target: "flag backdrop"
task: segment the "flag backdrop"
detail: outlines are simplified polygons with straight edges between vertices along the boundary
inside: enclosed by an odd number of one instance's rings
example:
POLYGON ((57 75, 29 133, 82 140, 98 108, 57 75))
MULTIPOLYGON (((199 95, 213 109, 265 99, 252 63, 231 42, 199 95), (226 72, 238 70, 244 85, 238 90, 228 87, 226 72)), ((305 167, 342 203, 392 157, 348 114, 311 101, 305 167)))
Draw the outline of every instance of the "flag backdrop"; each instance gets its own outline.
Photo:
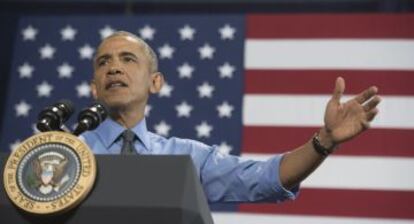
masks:
MULTIPOLYGON (((196 139, 209 144, 216 144, 222 152, 258 159, 265 159, 276 153, 283 153, 309 140, 322 124, 325 105, 330 96, 336 77, 340 75, 346 79, 346 99, 371 85, 378 86, 383 100, 379 107, 380 111, 370 130, 343 146, 303 183, 298 200, 281 204, 244 204, 216 209, 235 210, 239 212, 214 213, 216 223, 414 223, 414 150, 412 141, 414 136, 414 15, 314 14, 297 14, 292 15, 222 15, 218 16, 174 15, 123 17, 90 16, 86 17, 23 17, 18 28, 0 142, 2 152, 12 150, 20 142, 37 131, 34 126, 41 109, 63 98, 73 100, 78 111, 92 102, 88 84, 92 76, 92 57, 100 40, 116 30, 127 30, 145 39, 159 56, 160 68, 168 81, 159 94, 151 97, 146 112, 149 130, 162 135, 196 139)), ((71 128, 76 117, 67 122, 71 128)))

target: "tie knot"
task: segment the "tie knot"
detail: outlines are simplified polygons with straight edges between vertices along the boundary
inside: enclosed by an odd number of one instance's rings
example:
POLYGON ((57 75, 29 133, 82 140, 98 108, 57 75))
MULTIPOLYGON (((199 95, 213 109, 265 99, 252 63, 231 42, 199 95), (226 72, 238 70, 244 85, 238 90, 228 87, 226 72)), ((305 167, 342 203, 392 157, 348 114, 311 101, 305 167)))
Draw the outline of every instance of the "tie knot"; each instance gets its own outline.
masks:
POLYGON ((135 134, 131 129, 127 129, 122 133, 122 137, 124 141, 125 142, 133 142, 135 135, 135 134))

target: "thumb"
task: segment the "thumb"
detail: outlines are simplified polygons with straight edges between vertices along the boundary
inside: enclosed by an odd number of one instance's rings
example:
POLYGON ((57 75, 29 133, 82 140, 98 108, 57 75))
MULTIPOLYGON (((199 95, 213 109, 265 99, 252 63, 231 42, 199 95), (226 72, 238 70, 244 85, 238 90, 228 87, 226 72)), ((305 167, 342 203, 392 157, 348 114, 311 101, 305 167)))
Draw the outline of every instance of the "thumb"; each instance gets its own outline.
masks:
POLYGON ((335 85, 334 92, 333 90, 332 100, 338 103, 340 103, 340 100, 344 92, 345 88, 345 82, 343 78, 342 77, 338 77, 336 80, 335 85))

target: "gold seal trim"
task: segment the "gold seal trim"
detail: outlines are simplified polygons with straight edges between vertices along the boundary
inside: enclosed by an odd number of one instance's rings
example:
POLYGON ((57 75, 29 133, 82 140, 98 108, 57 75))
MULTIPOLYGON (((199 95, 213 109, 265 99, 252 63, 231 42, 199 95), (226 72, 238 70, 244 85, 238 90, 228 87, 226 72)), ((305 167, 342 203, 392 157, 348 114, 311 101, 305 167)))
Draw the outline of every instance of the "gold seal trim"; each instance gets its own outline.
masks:
POLYGON ((17 149, 11 153, 6 163, 3 176, 4 182, 4 187, 9 198, 16 206, 27 212, 37 214, 48 214, 64 212, 69 210, 83 201, 92 189, 96 178, 96 160, 94 154, 86 144, 77 137, 68 133, 51 131, 37 134, 27 139, 17 147, 17 149), (55 145, 58 144, 64 147, 68 148, 76 155, 79 161, 78 167, 80 173, 70 189, 61 196, 53 200, 41 201, 43 200, 37 200, 27 196, 19 185, 19 175, 18 171, 21 170, 22 162, 33 149, 49 145, 55 145))

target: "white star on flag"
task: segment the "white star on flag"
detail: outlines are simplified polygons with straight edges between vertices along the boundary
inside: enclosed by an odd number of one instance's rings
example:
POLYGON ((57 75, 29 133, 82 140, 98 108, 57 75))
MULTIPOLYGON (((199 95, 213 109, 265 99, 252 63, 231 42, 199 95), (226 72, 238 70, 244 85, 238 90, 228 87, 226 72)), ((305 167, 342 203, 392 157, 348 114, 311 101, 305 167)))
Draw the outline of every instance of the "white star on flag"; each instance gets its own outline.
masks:
POLYGON ((40 85, 37 85, 36 90, 37 88, 38 96, 39 97, 50 97, 51 91, 53 90, 53 86, 48 83, 47 81, 43 81, 40 85))
POLYGON ((198 49, 200 56, 201 59, 213 59, 213 55, 215 51, 215 48, 211 46, 209 45, 211 44, 205 43, 203 46, 198 48, 198 49))
POLYGON ((218 67, 218 70, 220 74, 220 78, 232 78, 233 76, 233 72, 235 71, 235 67, 230 64, 227 62, 222 65, 218 67))
POLYGON ((197 133, 197 137, 200 138, 204 137, 206 138, 210 137, 210 133, 212 130, 214 128, 205 121, 204 120, 201 124, 197 125, 196 126, 195 128, 197 133))
POLYGON ((188 117, 192 116, 190 114, 193 108, 194 107, 190 105, 185 101, 181 102, 178 106, 177 104, 175 108, 177 112, 177 117, 188 117))
POLYGON ((184 27, 180 28, 178 32, 179 32, 181 40, 193 40, 194 36, 194 35, 196 32, 196 30, 187 24, 184 27))
POLYGON ((19 103, 15 105, 16 115, 18 117, 22 116, 24 117, 28 116, 29 112, 31 108, 32 107, 28 104, 23 100, 19 102, 19 103))
POLYGON ((168 136, 169 134, 170 129, 171 131, 171 126, 164 121, 161 121, 161 122, 155 125, 154 124, 154 128, 157 134, 164 136, 168 136))
POLYGON ((145 109, 144 113, 145 117, 148 117, 150 114, 150 110, 151 112, 152 106, 149 104, 148 103, 145 107, 145 109))
POLYGON ((72 77, 72 73, 74 70, 74 68, 66 62, 64 62, 64 63, 59 66, 58 66, 57 70, 59 74, 59 78, 70 78, 72 77))
POLYGON ((101 29, 100 28, 99 34, 100 32, 101 39, 103 39, 111 35, 116 31, 108 25, 105 25, 105 27, 101 29))
POLYGON ((41 59, 53 59, 53 56, 56 51, 56 49, 49 44, 47 42, 47 44, 40 48, 39 50, 40 56, 41 54, 41 59))
POLYGON ((85 44, 85 45, 79 48, 78 51, 80 55, 80 59, 92 59, 94 51, 95 51, 94 48, 92 48, 89 44, 85 44))
POLYGON ((226 155, 231 154, 229 153, 233 150, 232 149, 231 145, 229 145, 225 142, 221 142, 220 146, 219 144, 217 148, 217 149, 221 154, 226 155))
POLYGON ((167 43, 162 46, 163 47, 158 48, 158 49, 160 56, 161 59, 168 58, 168 59, 172 59, 174 51, 175 51, 175 48, 171 46, 167 43))
POLYGON ((23 39, 24 41, 29 40, 33 41, 33 39, 34 41, 38 32, 38 30, 31 25, 29 25, 29 26, 22 30, 21 33, 23 37, 23 39))
POLYGON ((34 72, 34 67, 29 64, 30 63, 25 62, 23 65, 19 66, 18 70, 19 74, 19 77, 22 78, 31 78, 32 76, 33 70, 34 72))
POLYGON ((179 74, 179 77, 182 78, 191 78, 192 76, 193 70, 194 72, 194 67, 190 65, 186 62, 185 63, 178 67, 177 70, 179 74))
POLYGON ((208 97, 206 98, 211 98, 212 96, 212 94, 214 90, 214 86, 210 85, 208 82, 204 82, 203 84, 197 87, 197 89, 199 93, 199 97, 201 98, 208 97))
POLYGON ((76 88, 77 94, 79 98, 84 97, 90 97, 90 85, 85 81, 80 84, 76 86, 76 88))
POLYGON ((156 30, 149 25, 145 25, 143 28, 139 29, 140 37, 145 40, 153 40, 154 36, 156 32, 156 30))
POLYGON ((235 36, 236 29, 228 24, 225 24, 224 26, 219 29, 219 32, 221 36, 222 41, 223 40, 228 40, 226 39, 230 40, 234 39, 234 34, 235 36))
POLYGON ((171 93, 174 88, 171 84, 170 86, 167 82, 165 82, 160 91, 158 94, 159 97, 171 97, 171 93))
POLYGON ((77 30, 76 30, 69 25, 66 26, 66 27, 62 29, 60 33, 61 34, 61 38, 63 41, 70 40, 68 41, 73 41, 75 37, 76 33, 77 35, 77 30))
POLYGON ((231 118, 233 109, 234 109, 234 107, 226 102, 225 100, 222 104, 217 106, 216 108, 218 112, 218 116, 221 118, 225 117, 230 118, 231 118))
POLYGON ((13 151, 14 151, 20 146, 21 142, 19 139, 17 139, 12 143, 10 145, 10 150, 13 151))

